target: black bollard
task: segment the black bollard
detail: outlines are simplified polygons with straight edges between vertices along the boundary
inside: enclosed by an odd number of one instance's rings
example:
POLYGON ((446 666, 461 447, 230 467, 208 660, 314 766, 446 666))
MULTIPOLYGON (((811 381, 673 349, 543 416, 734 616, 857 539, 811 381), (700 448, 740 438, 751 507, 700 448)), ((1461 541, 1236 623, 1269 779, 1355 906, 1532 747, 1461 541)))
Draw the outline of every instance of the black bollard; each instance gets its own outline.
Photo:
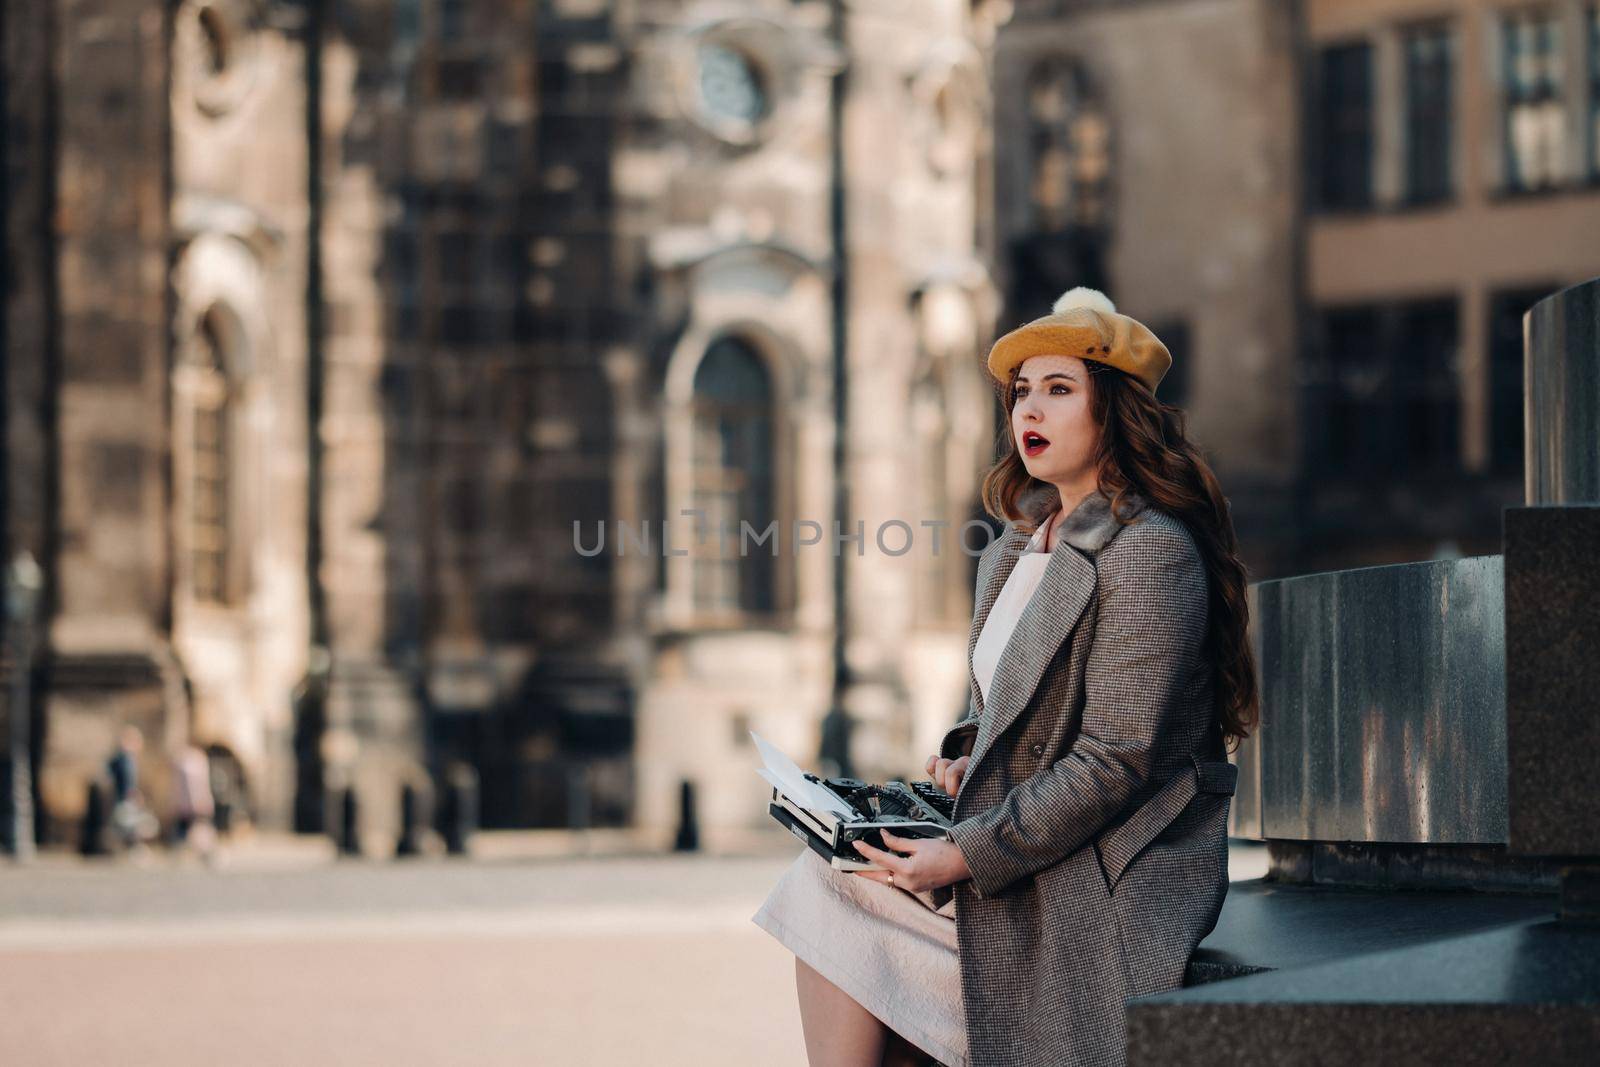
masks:
POLYGON ((468 850, 468 841, 476 828, 478 807, 477 796, 478 782, 476 773, 469 765, 453 764, 447 773, 441 810, 441 831, 445 839, 447 852, 452 855, 465 855, 468 850))
POLYGON ((357 795, 354 787, 348 787, 343 792, 341 806, 341 833, 339 845, 341 853, 351 856, 360 856, 361 850, 358 821, 359 812, 357 795))
POLYGON ((699 847, 697 821, 695 812, 694 785, 690 780, 682 780, 680 788, 680 822, 674 847, 675 851, 697 851, 699 847))
POLYGON ((106 787, 99 780, 93 780, 88 783, 80 844, 80 853, 85 856, 105 855, 108 851, 105 840, 107 813, 106 787))
POLYGON ((407 783, 402 786, 400 801, 400 830, 396 848, 396 857, 416 856, 421 854, 420 839, 421 827, 418 810, 420 802, 419 793, 414 785, 407 783))

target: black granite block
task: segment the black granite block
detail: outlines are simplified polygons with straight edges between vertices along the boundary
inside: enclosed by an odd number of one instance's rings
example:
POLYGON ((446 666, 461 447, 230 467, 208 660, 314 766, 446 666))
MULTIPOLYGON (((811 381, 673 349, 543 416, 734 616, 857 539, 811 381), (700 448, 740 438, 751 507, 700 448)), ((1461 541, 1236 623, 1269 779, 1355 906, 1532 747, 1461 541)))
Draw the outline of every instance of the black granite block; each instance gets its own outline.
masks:
POLYGON ((1526 855, 1600 856, 1600 789, 1594 788, 1600 770, 1600 570, 1600 505, 1509 508, 1504 515, 1509 851, 1526 855))
POLYGON ((1305 967, 1249 976, 1129 1001, 1129 1064, 1244 1064, 1449 1063, 1453 1066, 1517 1063, 1590 1063, 1600 1045, 1600 927, 1546 919, 1305 967))
POLYGON ((1297 1067, 1361 1067, 1439 1065, 1451 1067, 1508 1067, 1522 1065, 1589 1067, 1600 1045, 1600 1010, 1591 1005, 1400 1005, 1350 1003, 1311 1005, 1297 1003, 1264 1005, 1217 1004, 1130 1008, 1127 1061, 1129 1067, 1231 1067, 1237 1065, 1293 1065, 1297 1067))
POLYGON ((1190 984, 1255 972, 1311 966, 1367 953, 1413 945, 1550 917, 1557 913, 1558 899, 1554 893, 1435 891, 1382 891, 1308 885, 1284 885, 1262 880, 1232 883, 1216 926, 1191 957, 1190 984))

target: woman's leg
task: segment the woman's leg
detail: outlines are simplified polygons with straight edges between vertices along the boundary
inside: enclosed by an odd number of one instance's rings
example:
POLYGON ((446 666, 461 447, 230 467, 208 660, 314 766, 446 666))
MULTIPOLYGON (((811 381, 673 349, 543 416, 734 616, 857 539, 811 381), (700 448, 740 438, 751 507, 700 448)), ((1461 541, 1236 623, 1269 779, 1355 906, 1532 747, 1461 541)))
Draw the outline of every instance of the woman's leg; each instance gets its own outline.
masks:
POLYGON ((886 1026, 857 1002, 796 956, 796 981, 808 1061, 814 1067, 881 1067, 889 1032, 886 1026))

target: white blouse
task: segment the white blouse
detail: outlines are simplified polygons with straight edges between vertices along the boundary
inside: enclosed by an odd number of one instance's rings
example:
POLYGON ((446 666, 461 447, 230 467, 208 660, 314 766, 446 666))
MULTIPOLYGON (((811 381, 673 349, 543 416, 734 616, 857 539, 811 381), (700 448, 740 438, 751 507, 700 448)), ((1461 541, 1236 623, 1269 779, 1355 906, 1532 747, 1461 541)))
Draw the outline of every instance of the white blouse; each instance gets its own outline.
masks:
POLYGON ((1045 532, 1054 519, 1053 515, 1042 523, 1022 551, 990 610, 973 651, 972 668, 983 698, 987 702, 995 669, 1020 617, 1037 587, 1053 554, 1042 550, 1045 532))

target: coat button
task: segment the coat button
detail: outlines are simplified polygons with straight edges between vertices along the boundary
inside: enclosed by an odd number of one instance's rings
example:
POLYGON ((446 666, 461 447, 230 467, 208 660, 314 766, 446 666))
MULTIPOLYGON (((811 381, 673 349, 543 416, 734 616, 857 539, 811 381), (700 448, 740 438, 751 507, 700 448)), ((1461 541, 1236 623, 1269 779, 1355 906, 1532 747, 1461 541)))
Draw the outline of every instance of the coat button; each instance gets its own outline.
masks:
POLYGON ((1043 756, 1044 752, 1044 746, 1040 743, 1035 743, 1030 750, 1035 757, 1043 756))

